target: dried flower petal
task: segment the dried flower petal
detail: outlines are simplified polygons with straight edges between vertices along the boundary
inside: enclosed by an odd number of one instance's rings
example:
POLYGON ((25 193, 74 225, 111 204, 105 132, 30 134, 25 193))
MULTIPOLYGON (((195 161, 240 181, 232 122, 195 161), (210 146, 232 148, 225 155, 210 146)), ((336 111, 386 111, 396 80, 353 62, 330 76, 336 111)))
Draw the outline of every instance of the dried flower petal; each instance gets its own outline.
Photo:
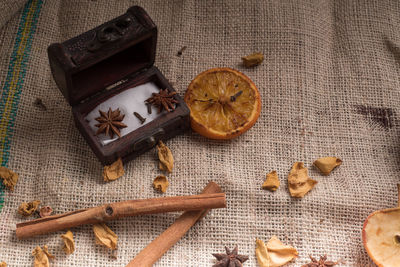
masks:
POLYGON ((55 256, 51 254, 48 250, 48 246, 46 245, 43 246, 43 251, 47 256, 49 259, 55 259, 55 256))
POLYGON ((31 215, 37 210, 41 202, 42 201, 36 200, 29 202, 28 203, 24 202, 20 205, 18 209, 18 213, 26 217, 30 216, 31 215))
POLYGON ((314 187, 317 182, 309 177, 307 168, 305 168, 303 163, 301 162, 295 162, 289 174, 288 179, 288 184, 290 193, 292 197, 296 197, 299 198, 303 197, 314 187))
POLYGON ((153 185, 155 189, 162 192, 163 193, 165 193, 169 185, 169 183, 166 177, 162 175, 160 175, 155 178, 153 182, 153 185))
POLYGON ((97 244, 105 246, 110 249, 115 250, 117 246, 117 241, 118 237, 108 226, 103 223, 99 224, 97 224, 93 225, 93 230, 95 235, 96 243, 97 244))
POLYGON ((276 236, 272 236, 270 240, 268 241, 267 246, 270 256, 272 260, 277 266, 281 266, 287 263, 293 259, 294 258, 298 256, 298 254, 297 250, 293 247, 288 245, 284 245, 276 236))
POLYGON ((297 250, 293 247, 288 245, 284 245, 276 236, 272 236, 268 242, 266 246, 263 241, 258 239, 256 241, 256 255, 258 262, 261 267, 276 267, 284 265, 289 262, 294 258, 298 256, 297 250))
POLYGON ((113 181, 119 178, 124 175, 124 171, 123 164, 121 158, 117 158, 119 159, 110 165, 106 166, 104 166, 103 173, 103 177, 105 182, 113 181))
POLYGON ((75 245, 73 237, 73 234, 69 229, 66 233, 61 235, 62 240, 64 241, 64 245, 63 249, 67 255, 71 254, 73 253, 75 249, 75 245))
POLYGON ((341 165, 342 164, 342 160, 338 158, 334 157, 324 157, 316 160, 313 164, 320 170, 322 174, 327 175, 329 175, 332 170, 336 167, 341 165))
POLYGON ((261 267, 271 267, 272 265, 271 259, 267 249, 263 241, 258 239, 256 239, 256 255, 258 263, 261 267))
POLYGON ((264 182, 262 186, 263 189, 266 189, 272 191, 276 191, 280 185, 280 182, 276 171, 271 171, 273 172, 268 173, 264 182))
POLYGON ((52 214, 53 210, 50 206, 44 206, 40 208, 39 214, 41 218, 48 216, 50 216, 52 214))
POLYGON ((253 54, 243 57, 242 56, 243 65, 246 67, 253 67, 258 65, 262 63, 264 59, 264 57, 262 53, 253 53, 253 54))
POLYGON ((38 245, 32 252, 33 257, 34 255, 34 267, 49 267, 49 258, 52 259, 56 258, 51 254, 49 253, 47 245, 44 245, 43 247, 43 251, 38 245))
POLYGON ((159 144, 157 145, 158 155, 160 161, 159 166, 160 169, 164 171, 168 171, 170 173, 172 172, 174 161, 174 159, 170 150, 162 141, 159 141, 159 144))
POLYGON ((18 174, 10 170, 5 167, 0 167, 0 178, 3 179, 3 183, 9 190, 14 191, 14 188, 18 180, 18 174))
POLYGON ((7 265, 4 261, 0 263, 0 267, 7 267, 7 265))

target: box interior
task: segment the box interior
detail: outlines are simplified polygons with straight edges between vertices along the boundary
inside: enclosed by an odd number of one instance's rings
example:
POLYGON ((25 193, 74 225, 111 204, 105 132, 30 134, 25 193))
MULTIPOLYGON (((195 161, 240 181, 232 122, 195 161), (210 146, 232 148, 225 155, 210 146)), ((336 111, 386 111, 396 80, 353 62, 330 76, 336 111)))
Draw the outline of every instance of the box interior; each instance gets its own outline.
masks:
POLYGON ((105 89, 108 86, 120 80, 129 75, 139 71, 144 68, 148 67, 152 60, 153 52, 151 49, 153 40, 154 37, 150 37, 137 43, 132 46, 121 51, 97 63, 79 71, 71 76, 75 96, 73 97, 76 99, 83 99, 105 89))
MULTIPOLYGON (((124 83, 117 86, 110 91, 106 91, 102 93, 97 95, 89 101, 79 105, 79 111, 75 114, 80 118, 76 122, 82 126, 80 128, 86 132, 86 135, 93 136, 94 142, 98 143, 99 146, 103 147, 107 147, 115 143, 118 143, 121 138, 112 142, 103 143, 99 136, 94 136, 94 132, 86 118, 89 113, 102 103, 109 99, 130 89, 150 82, 154 83, 159 89, 166 88, 170 88, 170 87, 166 80, 161 77, 152 69, 156 67, 151 67, 148 71, 143 73, 131 80, 129 80, 124 83)), ((165 116, 158 116, 155 118, 147 124, 147 123, 140 128, 146 127, 150 124, 158 123, 159 119, 161 119, 165 116)), ((124 136, 125 137, 129 136, 135 133, 135 131, 133 131, 124 136)), ((167 115, 164 113, 169 113, 163 111, 160 115, 167 115)), ((153 106, 152 112, 157 112, 153 106)), ((176 103, 176 107, 180 106, 176 103)), ((141 114, 142 116, 147 115, 145 114, 141 114)), ((113 110, 116 107, 112 107, 113 110)), ((129 114, 130 117, 133 114, 129 114)))
MULTIPOLYGON (((119 129, 122 137, 142 127, 166 113, 168 111, 163 111, 159 114, 157 108, 152 105, 148 107, 145 102, 148 98, 152 96, 152 93, 158 93, 161 88, 152 82, 147 82, 140 85, 129 86, 118 94, 116 94, 102 102, 87 114, 85 118, 94 133, 98 130, 96 118, 100 116, 99 110, 106 112, 110 109, 114 111, 118 109, 124 116, 123 122, 127 127, 119 129), (134 115, 135 112, 145 119, 143 123, 134 115), (152 109, 150 113, 148 112, 148 108, 152 109)), ((114 135, 112 139, 103 133, 96 136, 97 138, 103 146, 111 143, 117 140, 118 136, 114 135)))
POLYGON ((88 101, 79 105, 80 106, 79 110, 80 116, 85 116, 98 105, 102 103, 108 99, 129 89, 146 83, 151 82, 155 83, 158 88, 166 88, 166 84, 163 83, 155 73, 149 75, 144 75, 131 80, 127 80, 113 88, 108 90, 104 88, 104 92, 101 93, 95 96, 88 101))

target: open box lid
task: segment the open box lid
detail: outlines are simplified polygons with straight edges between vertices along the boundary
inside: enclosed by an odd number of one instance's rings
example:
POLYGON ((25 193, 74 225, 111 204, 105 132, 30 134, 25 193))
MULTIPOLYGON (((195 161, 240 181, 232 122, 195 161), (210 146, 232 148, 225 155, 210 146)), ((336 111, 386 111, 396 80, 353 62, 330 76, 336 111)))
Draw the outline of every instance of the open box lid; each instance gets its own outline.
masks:
POLYGON ((151 67, 154 63, 156 50, 157 36, 157 27, 143 8, 137 6, 133 6, 124 14, 97 27, 62 43, 53 43, 48 48, 48 55, 51 69, 55 82, 71 106, 78 104, 106 88, 123 80, 129 76, 134 75, 144 69, 151 67))

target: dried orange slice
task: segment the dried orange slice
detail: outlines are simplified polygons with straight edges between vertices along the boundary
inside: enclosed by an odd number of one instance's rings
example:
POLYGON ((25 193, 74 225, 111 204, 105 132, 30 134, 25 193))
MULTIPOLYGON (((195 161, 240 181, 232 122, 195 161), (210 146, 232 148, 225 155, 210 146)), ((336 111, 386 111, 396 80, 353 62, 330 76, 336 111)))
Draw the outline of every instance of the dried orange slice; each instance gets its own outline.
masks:
POLYGON ((215 68, 203 72, 193 79, 186 92, 184 99, 190 109, 191 126, 193 130, 206 137, 213 139, 231 139, 240 135, 253 126, 259 116, 261 109, 261 101, 259 92, 254 83, 246 76, 240 72, 229 68, 215 68))

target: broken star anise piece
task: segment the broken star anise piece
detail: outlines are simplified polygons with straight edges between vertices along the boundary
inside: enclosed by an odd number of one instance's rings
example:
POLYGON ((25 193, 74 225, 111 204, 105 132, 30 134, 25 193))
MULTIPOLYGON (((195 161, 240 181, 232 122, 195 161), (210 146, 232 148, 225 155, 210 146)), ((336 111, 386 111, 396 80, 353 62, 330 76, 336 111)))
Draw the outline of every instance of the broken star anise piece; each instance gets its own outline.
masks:
POLYGON ((113 138, 115 133, 118 137, 121 137, 120 130, 118 129, 127 127, 128 126, 121 122, 124 119, 125 115, 121 113, 119 109, 112 111, 110 107, 107 113, 100 110, 99 109, 100 117, 95 118, 95 120, 99 122, 99 123, 94 126, 98 127, 98 129, 96 133, 96 135, 100 134, 101 133, 105 133, 106 137, 108 134, 111 138, 113 138))
POLYGON ((322 256, 320 256, 320 260, 318 261, 310 255, 309 256, 312 262, 301 266, 304 267, 332 267, 338 264, 339 264, 339 262, 327 261, 327 257, 326 255, 322 256))
POLYGON ((162 89, 157 93, 152 93, 152 96, 146 100, 144 101, 151 104, 158 108, 158 113, 160 113, 161 112, 163 108, 169 112, 170 112, 175 109, 175 105, 173 105, 179 102, 175 99, 174 100, 174 95, 176 95, 176 92, 169 92, 168 89, 162 89))
POLYGON ((243 267, 242 263, 243 263, 248 260, 248 256, 242 255, 238 255, 238 247, 236 246, 232 251, 232 252, 226 247, 225 246, 226 254, 212 254, 218 261, 217 263, 212 266, 214 267, 243 267))

